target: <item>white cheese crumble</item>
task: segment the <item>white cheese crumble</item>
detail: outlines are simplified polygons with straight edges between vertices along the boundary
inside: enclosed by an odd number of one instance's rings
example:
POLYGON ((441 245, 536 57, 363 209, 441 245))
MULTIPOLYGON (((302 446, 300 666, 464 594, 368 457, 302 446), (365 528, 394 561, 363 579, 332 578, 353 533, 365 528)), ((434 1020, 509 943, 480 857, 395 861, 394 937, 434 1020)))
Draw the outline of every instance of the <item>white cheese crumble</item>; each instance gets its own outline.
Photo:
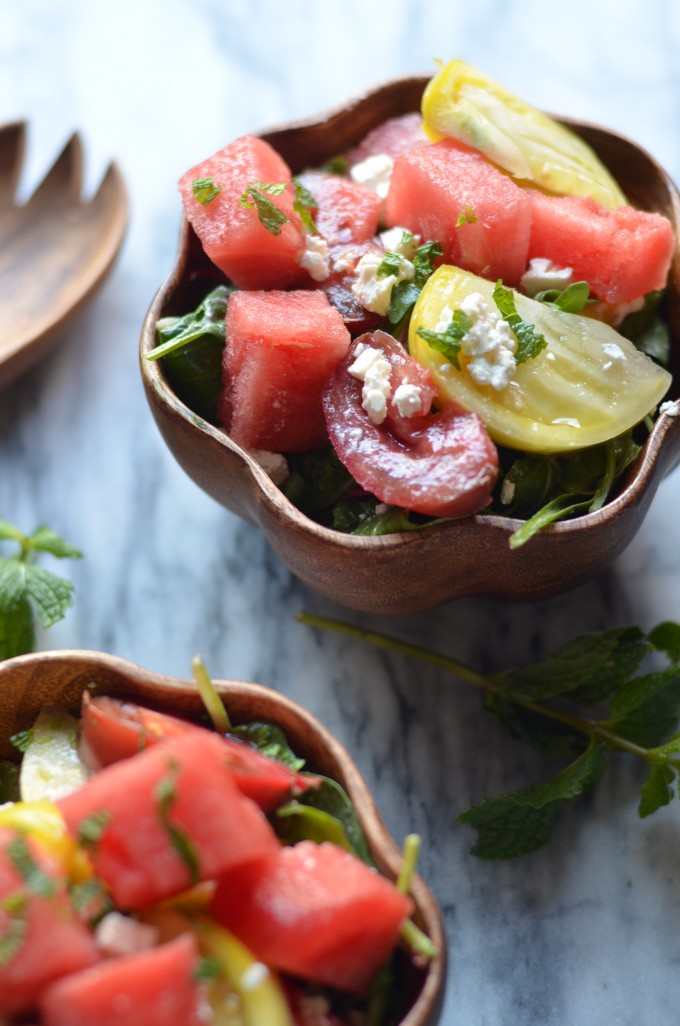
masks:
POLYGON ((386 317, 389 307, 393 288, 403 280, 412 280, 414 276, 414 268, 412 263, 405 258, 401 259, 399 270, 397 274, 379 275, 378 270, 384 258, 384 254, 373 251, 363 255, 357 266, 357 276, 352 286, 352 291, 359 303, 366 309, 386 317))
POLYGON ((257 989, 269 978, 270 974, 268 967, 264 964, 260 962, 252 962, 242 975, 240 983, 242 988, 247 991, 257 989))
POLYGON ((511 481, 506 477, 504 479, 501 487, 500 500, 503 505, 509 505, 513 502, 516 488, 515 483, 511 481))
POLYGON ((360 250, 354 246, 348 246, 333 262, 333 271, 340 273, 353 270, 357 263, 360 255, 360 250))
POLYGON ((533 297, 542 291, 553 289, 564 290, 573 280, 573 269, 569 267, 562 267, 545 258, 535 258, 530 261, 529 267, 521 279, 521 286, 528 295, 533 297))
POLYGON ((417 415, 421 412, 422 404, 422 392, 420 387, 414 384, 406 383, 402 383, 395 391, 393 397, 393 401, 399 413, 402 417, 409 418, 417 415))
POLYGON ((321 235, 313 233, 305 233, 305 239, 306 247, 299 261, 300 266, 307 271, 315 281, 322 281, 329 277, 330 271, 328 245, 326 241, 321 235))
POLYGON ((379 425, 383 423, 387 414, 387 401, 390 395, 390 385, 391 367, 389 362, 379 350, 368 347, 360 343, 355 350, 355 359, 348 369, 349 374, 363 382, 362 395, 362 407, 367 413, 370 419, 374 424, 379 425))
POLYGON ((377 194, 383 200, 387 195, 394 163, 393 158, 386 154, 374 154, 353 165, 350 170, 350 176, 353 181, 366 187, 377 194))
POLYGON ((395 227, 382 232, 379 236, 386 252, 392 252, 404 257, 408 260, 412 260, 420 243, 420 236, 412 234, 409 230, 401 227, 395 227))
POLYGON ((154 926, 142 923, 118 912, 114 911, 106 914, 97 926, 95 932, 95 939, 98 947, 103 953, 113 956, 120 956, 150 950, 158 943, 159 930, 154 926))
POLYGON ((659 408, 659 414, 674 417, 680 416, 680 400, 669 400, 662 403, 659 408))
POLYGON ((288 477, 289 469, 286 459, 282 454, 272 452, 265 450, 253 449, 248 451, 251 456, 260 466, 271 479, 273 483, 279 485, 288 477))
MULTIPOLYGON (((465 370, 475 383, 500 391, 507 387, 513 377, 516 368, 515 353, 517 344, 508 324, 500 314, 495 313, 480 294, 476 292, 465 297, 459 308, 470 318, 471 326, 461 339, 460 353, 470 358, 466 363, 465 370)), ((453 320, 453 310, 447 305, 443 309, 435 329, 436 333, 444 333, 453 320)))

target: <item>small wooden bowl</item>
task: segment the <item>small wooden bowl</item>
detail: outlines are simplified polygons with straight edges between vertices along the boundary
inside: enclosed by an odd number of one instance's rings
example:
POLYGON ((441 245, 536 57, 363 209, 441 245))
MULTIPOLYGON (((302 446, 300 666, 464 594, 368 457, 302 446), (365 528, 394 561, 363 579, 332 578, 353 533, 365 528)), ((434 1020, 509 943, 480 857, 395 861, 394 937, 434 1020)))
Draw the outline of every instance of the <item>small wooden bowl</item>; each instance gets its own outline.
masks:
MULTIPOLYGON (((224 431, 199 418, 173 392, 159 363, 144 359, 155 344, 155 324, 159 318, 192 310, 209 289, 225 279, 206 257, 192 229, 183 218, 176 265, 153 300, 142 329, 140 350, 141 372, 147 398, 161 433, 178 462, 200 487, 229 510, 260 526, 278 555, 294 574, 325 596, 348 607, 380 614, 407 614, 430 608, 455 598, 477 593, 515 599, 535 599, 564 591, 595 574, 623 551, 639 528, 661 480, 680 461, 680 416, 660 415, 636 463, 629 470, 615 499, 599 511, 551 526, 520 549, 510 550, 508 539, 521 521, 486 513, 408 533, 371 538, 348 536, 313 523, 289 502, 245 450, 234 443, 224 431)), ((261 135, 282 154, 295 173, 321 163, 354 144, 385 118, 418 109, 427 77, 395 80, 318 119, 275 128, 261 135)), ((594 148, 635 206, 667 215, 679 235, 680 197, 672 181, 650 155, 628 139, 595 125, 562 119, 594 148)), ((680 391, 680 244, 672 264, 666 309, 672 338, 673 399, 680 391)))
MULTIPOLYGON (((110 654, 85 651, 61 651, 22 656, 0 663, 0 759, 15 758, 16 752, 8 741, 15 732, 29 728, 44 705, 59 704, 78 714, 84 690, 126 699, 190 719, 204 718, 204 707, 193 682, 158 675, 110 654)), ((232 681, 215 681, 234 725, 255 720, 274 722, 282 728, 294 751, 306 760, 306 768, 335 779, 344 787, 354 806, 376 865, 389 879, 396 880, 402 856, 384 824, 364 780, 347 752, 324 726, 295 702, 262 685, 232 681)), ((413 919, 433 941, 439 953, 424 970, 408 964, 399 982, 408 994, 409 1008, 398 1026, 436 1026, 443 1001, 446 972, 446 943, 441 913, 433 896, 420 877, 414 879, 411 893, 416 907, 413 919)))

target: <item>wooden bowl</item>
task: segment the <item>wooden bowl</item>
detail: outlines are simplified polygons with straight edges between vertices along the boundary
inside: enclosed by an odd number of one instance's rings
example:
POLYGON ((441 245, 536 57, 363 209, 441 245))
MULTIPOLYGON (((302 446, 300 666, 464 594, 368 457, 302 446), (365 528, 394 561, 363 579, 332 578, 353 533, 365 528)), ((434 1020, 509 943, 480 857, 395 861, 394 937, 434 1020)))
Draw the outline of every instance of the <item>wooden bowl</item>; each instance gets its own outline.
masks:
MULTIPOLYGON (((622 482, 616 498, 599 511, 551 526, 518 550, 510 550, 508 540, 521 521, 497 515, 481 514, 408 533, 373 537, 352 537, 320 526, 296 510, 248 454, 223 431, 198 417, 173 393, 160 364, 144 359, 155 344, 155 324, 161 316, 181 314, 195 307, 211 286, 225 279, 206 257, 191 227, 183 218, 176 265, 153 300, 142 329, 140 351, 141 372, 147 398, 161 433, 178 462, 200 487, 228 509, 261 527, 275 551, 292 572, 320 593, 348 607, 381 614, 406 614, 424 610, 458 597, 477 593, 515 599, 534 599, 554 594, 580 583, 607 565, 624 550, 640 526, 661 479, 680 461, 680 416, 660 415, 640 455, 622 482)), ((372 128, 388 117, 418 109, 427 77, 395 80, 320 118, 271 129, 261 135, 280 152, 295 173, 322 163, 359 140, 372 128)), ((680 222, 680 196, 666 173, 643 149, 624 137, 594 125, 562 119, 594 148, 635 206, 669 216, 677 233, 680 222)), ((676 250, 670 276, 667 309, 672 338, 673 399, 680 393, 680 245, 676 250)))
MULTIPOLYGON (((205 710, 193 682, 158 675, 112 655, 86 651, 61 651, 22 656, 0 663, 0 759, 15 758, 16 752, 8 741, 15 732, 29 728, 44 705, 59 704, 78 714, 83 691, 123 698, 191 719, 202 719, 205 710)), ((395 881, 399 871, 401 855, 384 824, 364 780, 347 752, 320 722, 293 701, 262 685, 235 681, 215 681, 234 725, 255 720, 274 722, 282 728, 294 751, 306 760, 306 768, 333 778, 344 787, 354 806, 376 864, 383 874, 395 881)), ((416 969, 409 963, 399 981, 408 990, 410 1006, 398 1026, 434 1026, 438 1021, 444 994, 446 971, 446 942, 441 914, 433 895, 420 878, 415 877, 411 891, 416 908, 413 918, 432 940, 439 953, 425 969, 416 969)))

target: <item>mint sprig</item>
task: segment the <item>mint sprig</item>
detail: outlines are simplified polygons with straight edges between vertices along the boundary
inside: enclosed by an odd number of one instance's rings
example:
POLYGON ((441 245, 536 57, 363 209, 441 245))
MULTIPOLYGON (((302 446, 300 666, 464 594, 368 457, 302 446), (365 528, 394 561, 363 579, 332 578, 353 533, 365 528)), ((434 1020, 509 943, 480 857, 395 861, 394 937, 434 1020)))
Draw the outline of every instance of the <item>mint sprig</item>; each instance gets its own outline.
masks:
POLYGON ((625 753, 643 761, 648 771, 641 788, 638 812, 644 818, 673 801, 678 795, 680 763, 680 624, 668 620, 647 633, 633 626, 579 636, 544 660, 488 677, 448 656, 385 635, 326 618, 303 613, 297 619, 310 626, 335 631, 437 666, 485 692, 485 707, 514 735, 546 754, 569 760, 549 781, 485 799, 459 815, 459 822, 475 827, 479 835, 471 852, 485 859, 504 859, 526 854, 548 843, 558 812, 570 801, 596 786, 614 752, 625 753), (648 656, 667 661, 660 669, 645 670, 643 665, 648 656))
POLYGON ((71 582, 36 565, 37 554, 46 553, 60 559, 76 559, 82 557, 82 553, 62 539, 57 533, 45 526, 40 526, 30 535, 26 535, 10 523, 0 520, 0 541, 16 542, 20 551, 10 558, 0 558, 0 660, 33 651, 35 644, 35 616, 43 628, 47 629, 63 618, 72 603, 73 587, 71 582))
POLYGON ((463 338, 472 326, 472 322, 468 314, 457 308, 453 313, 451 322, 443 332, 437 332, 421 328, 417 330, 418 335, 424 339, 432 349, 441 353, 456 369, 460 371, 459 354, 463 338))
POLYGON ((547 345, 545 337, 530 323, 523 320, 517 311, 513 291, 503 285, 499 278, 494 288, 493 299, 502 317, 508 324, 518 340, 518 346, 515 355, 516 364, 520 364, 529 359, 536 357, 547 345))
POLYGON ((285 190, 287 183, 266 183, 258 181, 246 188, 239 200, 239 205, 245 208, 255 208, 261 223, 265 229, 275 236, 280 235, 282 227, 289 220, 286 214, 278 208, 269 197, 282 195, 285 190))

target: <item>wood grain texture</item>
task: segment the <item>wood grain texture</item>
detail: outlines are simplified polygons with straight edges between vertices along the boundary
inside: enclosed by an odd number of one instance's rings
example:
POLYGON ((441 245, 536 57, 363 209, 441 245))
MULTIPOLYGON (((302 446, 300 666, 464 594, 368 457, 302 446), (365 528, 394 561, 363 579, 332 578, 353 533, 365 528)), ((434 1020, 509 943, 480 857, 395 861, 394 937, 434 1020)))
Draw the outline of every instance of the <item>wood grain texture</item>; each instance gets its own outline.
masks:
POLYGON ((65 328, 104 281, 122 244, 128 220, 128 201, 122 176, 115 163, 109 166, 95 195, 88 202, 81 198, 83 167, 82 143, 77 133, 71 137, 54 163, 26 203, 17 203, 16 190, 22 166, 27 128, 24 122, 15 122, 0 128, 0 295, 2 299, 2 319, 0 323, 0 388, 5 387, 36 363, 62 335, 65 328))
MULTIPOLYGON (((8 740, 14 732, 29 728, 44 705, 62 705, 77 715, 84 691, 127 699, 190 719, 205 720, 204 706, 193 682, 152 673, 130 662, 108 654, 85 651, 61 651, 22 656, 0 663, 0 759, 17 755, 8 740)), ((315 718, 290 699, 262 685, 235 681, 214 681, 234 725, 255 720, 274 722, 281 727, 294 751, 306 760, 306 768, 333 778, 343 786, 352 801, 378 868, 393 881, 399 872, 402 853, 390 836, 364 781, 352 759, 330 732, 315 718)), ((433 1026, 438 1020, 444 993, 447 956, 442 916, 434 898, 420 877, 414 879, 411 893, 415 903, 414 921, 429 935, 439 952, 425 970, 415 970, 410 964, 403 967, 409 987, 414 986, 414 1001, 399 1026, 433 1026)))
MULTIPOLYGON (((640 455, 626 475, 617 497, 600 511, 551 526, 520 549, 511 550, 507 540, 520 521, 485 513, 406 534, 369 538, 351 537, 319 526, 297 511, 244 450, 234 443, 225 432, 196 416, 172 391, 159 364, 144 359, 155 344, 155 324, 159 317, 191 310, 213 284, 225 280, 206 257, 192 229, 183 218, 177 262, 153 300, 142 329, 140 345, 141 375, 149 404, 162 435, 180 465, 201 488, 229 510, 260 526, 283 563, 307 584, 334 601, 353 609, 380 614, 408 614, 431 608, 458 597, 480 594, 510 599, 536 599, 556 594, 583 582, 613 561, 632 540, 663 477, 680 461, 680 417, 659 417, 640 455)), ((323 162, 354 143, 387 117, 418 109, 426 78, 397 79, 321 117, 271 129, 261 135, 281 152, 294 172, 323 162)), ((680 197, 672 181, 651 156, 630 140, 597 125, 561 119, 595 149, 635 206, 667 215, 679 235, 680 197)), ((671 371, 675 378, 671 398, 677 398, 680 375, 680 243, 670 273, 666 310, 672 341, 671 371)))

